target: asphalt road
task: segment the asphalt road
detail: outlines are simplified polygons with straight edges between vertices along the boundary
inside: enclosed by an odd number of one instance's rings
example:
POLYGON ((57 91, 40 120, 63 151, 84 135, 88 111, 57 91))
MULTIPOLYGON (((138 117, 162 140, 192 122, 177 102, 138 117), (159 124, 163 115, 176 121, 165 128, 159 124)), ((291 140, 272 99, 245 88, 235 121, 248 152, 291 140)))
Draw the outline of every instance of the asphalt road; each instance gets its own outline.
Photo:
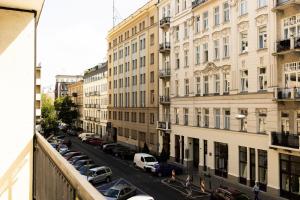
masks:
POLYGON ((104 165, 110 167, 113 173, 113 179, 118 178, 124 178, 135 186, 139 189, 151 196, 155 198, 155 200, 181 200, 188 199, 184 195, 167 186, 161 182, 162 179, 154 176, 141 170, 134 168, 131 161, 125 161, 104 153, 102 150, 98 149, 93 146, 81 142, 78 138, 72 137, 72 149, 79 151, 89 156, 96 164, 100 165, 104 165))

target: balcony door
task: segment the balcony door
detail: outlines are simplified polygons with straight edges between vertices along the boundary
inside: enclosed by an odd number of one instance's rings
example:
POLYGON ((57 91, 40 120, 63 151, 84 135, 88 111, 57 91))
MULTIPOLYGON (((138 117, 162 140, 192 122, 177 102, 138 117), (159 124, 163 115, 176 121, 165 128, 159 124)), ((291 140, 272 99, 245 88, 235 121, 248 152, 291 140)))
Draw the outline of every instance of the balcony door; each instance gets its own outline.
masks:
POLYGON ((281 115, 281 132, 285 134, 289 134, 290 132, 290 128, 289 117, 289 113, 287 112, 282 112, 281 115))

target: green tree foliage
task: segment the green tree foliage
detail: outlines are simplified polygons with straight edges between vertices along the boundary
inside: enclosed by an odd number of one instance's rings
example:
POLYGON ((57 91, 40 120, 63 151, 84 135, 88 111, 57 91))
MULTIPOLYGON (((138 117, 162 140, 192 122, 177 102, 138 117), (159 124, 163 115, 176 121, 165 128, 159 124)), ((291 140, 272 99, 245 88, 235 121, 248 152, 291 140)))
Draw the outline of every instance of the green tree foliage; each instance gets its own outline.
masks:
POLYGON ((51 132, 55 132, 58 128, 58 123, 54 106, 52 99, 48 97, 44 94, 42 94, 42 106, 41 111, 42 115, 41 126, 43 130, 45 136, 48 137, 51 132))
POLYGON ((54 105, 56 112, 58 120, 70 126, 70 125, 74 124, 73 123, 77 118, 79 114, 78 111, 77 106, 74 104, 69 96, 65 96, 67 97, 61 97, 56 99, 54 103, 54 105))

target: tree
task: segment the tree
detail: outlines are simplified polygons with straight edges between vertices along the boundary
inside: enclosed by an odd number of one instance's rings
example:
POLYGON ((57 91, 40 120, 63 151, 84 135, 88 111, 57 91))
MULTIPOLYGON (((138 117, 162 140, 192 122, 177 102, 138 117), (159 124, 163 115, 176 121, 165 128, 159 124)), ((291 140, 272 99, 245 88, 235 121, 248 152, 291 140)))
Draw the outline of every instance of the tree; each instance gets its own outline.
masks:
POLYGON ((51 133, 52 132, 56 132, 58 129, 58 122, 55 110, 52 99, 47 96, 48 95, 42 94, 42 106, 41 111, 42 115, 41 126, 45 137, 48 137, 51 133))
POLYGON ((66 97, 61 97, 56 99, 54 103, 54 105, 56 112, 58 120, 70 126, 77 118, 79 114, 78 111, 77 106, 74 104, 69 96, 64 96, 66 97))

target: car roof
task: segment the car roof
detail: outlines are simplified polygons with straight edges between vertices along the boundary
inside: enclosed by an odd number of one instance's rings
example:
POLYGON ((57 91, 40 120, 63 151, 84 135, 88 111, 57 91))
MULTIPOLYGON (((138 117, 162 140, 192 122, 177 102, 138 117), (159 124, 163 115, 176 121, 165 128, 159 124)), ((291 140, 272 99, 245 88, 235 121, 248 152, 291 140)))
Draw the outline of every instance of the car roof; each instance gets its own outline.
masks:
POLYGON ((115 185, 110 188, 112 189, 119 190, 129 187, 127 188, 131 188, 131 186, 127 184, 117 184, 119 185, 115 185))
POLYGON ((136 155, 139 155, 145 157, 153 157, 155 156, 145 153, 136 153, 136 155))
POLYGON ((110 167, 104 166, 100 166, 102 167, 98 167, 91 169, 90 170, 94 172, 98 171, 102 169, 108 169, 110 167))

